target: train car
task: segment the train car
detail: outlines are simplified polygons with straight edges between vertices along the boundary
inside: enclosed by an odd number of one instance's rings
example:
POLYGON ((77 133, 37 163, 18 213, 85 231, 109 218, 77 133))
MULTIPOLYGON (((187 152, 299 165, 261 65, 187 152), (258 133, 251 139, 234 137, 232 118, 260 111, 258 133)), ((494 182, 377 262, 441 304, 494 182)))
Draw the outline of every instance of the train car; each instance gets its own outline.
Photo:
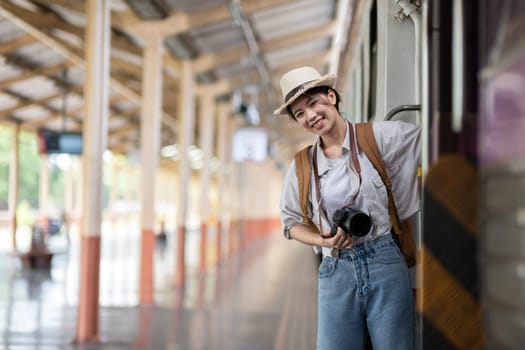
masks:
POLYGON ((525 275, 524 271, 525 255, 524 243, 525 217, 525 144, 522 139, 525 134, 525 110, 523 106, 525 99, 525 21, 525 4, 521 1, 505 1, 497 3, 483 0, 481 10, 480 34, 481 58, 479 76, 480 90, 479 107, 479 147, 480 203, 479 222, 481 243, 479 260, 480 264, 481 291, 485 321, 484 333, 488 348, 519 348, 525 339, 525 275))
POLYGON ((519 1, 396 1, 362 1, 356 10, 361 13, 360 20, 353 24, 356 37, 349 39, 352 49, 346 59, 344 98, 349 119, 356 121, 399 119, 420 124, 422 129, 421 212, 415 219, 420 260, 413 272, 418 314, 418 347, 424 349, 518 349, 525 339, 523 262, 525 255, 523 232, 524 222, 524 172, 525 147, 522 139, 525 134, 524 101, 524 29, 525 5, 519 1))

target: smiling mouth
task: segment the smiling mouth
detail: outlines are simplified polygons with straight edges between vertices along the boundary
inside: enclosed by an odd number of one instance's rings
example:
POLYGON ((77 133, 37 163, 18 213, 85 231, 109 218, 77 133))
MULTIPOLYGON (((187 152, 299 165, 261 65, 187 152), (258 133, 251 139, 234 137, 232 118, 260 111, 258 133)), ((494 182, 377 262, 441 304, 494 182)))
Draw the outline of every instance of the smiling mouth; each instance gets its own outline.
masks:
POLYGON ((322 120, 324 119, 322 118, 320 118, 310 125, 312 129, 313 128, 317 128, 317 127, 322 120))

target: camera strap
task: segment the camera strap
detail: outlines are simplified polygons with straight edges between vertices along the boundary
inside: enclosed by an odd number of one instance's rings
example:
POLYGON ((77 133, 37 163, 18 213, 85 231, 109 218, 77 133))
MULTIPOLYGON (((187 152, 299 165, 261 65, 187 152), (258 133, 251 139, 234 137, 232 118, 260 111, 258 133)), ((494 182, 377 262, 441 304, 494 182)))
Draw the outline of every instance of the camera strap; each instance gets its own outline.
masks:
MULTIPOLYGON (((351 202, 345 206, 350 206, 354 204, 357 197, 360 192, 362 182, 360 162, 357 156, 357 152, 355 139, 355 135, 353 127, 351 123, 347 121, 349 135, 350 151, 352 160, 354 167, 358 174, 359 180, 358 190, 353 197, 351 202)), ((317 202, 320 213, 322 212, 324 216, 328 219, 326 212, 322 205, 321 199, 321 195, 319 177, 318 167, 317 162, 317 149, 314 149, 312 157, 313 168, 314 172, 315 185, 317 198, 317 202)), ((321 215, 319 215, 319 228, 321 235, 323 232, 321 215)))

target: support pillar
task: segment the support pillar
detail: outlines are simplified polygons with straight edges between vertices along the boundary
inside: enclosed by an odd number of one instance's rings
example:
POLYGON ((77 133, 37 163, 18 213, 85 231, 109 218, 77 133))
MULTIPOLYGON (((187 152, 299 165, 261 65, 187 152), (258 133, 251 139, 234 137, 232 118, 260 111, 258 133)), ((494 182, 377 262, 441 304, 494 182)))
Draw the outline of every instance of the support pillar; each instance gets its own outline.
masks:
POLYGON ((200 114, 200 144, 203 155, 203 164, 200 172, 201 187, 200 185, 201 197, 200 209, 201 215, 200 245, 199 272, 205 272, 207 263, 206 259, 207 255, 207 239, 208 227, 210 219, 210 186, 211 174, 210 165, 213 152, 213 133, 215 124, 214 105, 213 96, 209 94, 202 94, 199 100, 200 106, 199 110, 200 114))
POLYGON ((83 126, 83 138, 84 142, 82 176, 83 199, 82 204, 81 249, 79 299, 76 342, 99 342, 99 285, 100 263, 100 240, 103 206, 102 202, 103 176, 103 154, 106 149, 107 139, 108 105, 109 88, 110 14, 108 0, 87 0, 86 5, 87 23, 85 33, 85 57, 86 67, 85 71, 84 96, 85 120, 83 126))
POLYGON ((155 223, 155 196, 156 192, 155 185, 158 171, 160 138, 161 104, 162 70, 162 57, 163 49, 161 38, 146 38, 143 61, 141 127, 141 221, 142 235, 140 269, 140 304, 153 304, 154 280, 154 255, 155 235, 154 231, 155 223))
POLYGON ((242 170, 242 163, 234 163, 232 159, 232 144, 233 134, 240 124, 240 120, 238 119, 229 118, 227 123, 226 140, 228 140, 227 145, 226 157, 227 166, 229 170, 227 180, 225 185, 229 200, 225 211, 227 212, 229 224, 228 237, 228 243, 227 252, 229 257, 239 250, 243 237, 241 236, 244 232, 238 232, 242 222, 240 200, 239 192, 247 189, 241 189, 240 176, 240 170, 242 170))
POLYGON ((217 264, 219 264, 222 258, 222 243, 224 232, 227 232, 229 224, 225 201, 226 195, 226 179, 228 168, 228 161, 227 152, 228 148, 227 143, 230 141, 227 139, 228 131, 228 116, 231 108, 225 103, 221 103, 218 107, 218 131, 217 144, 219 163, 218 190, 218 222, 217 233, 216 254, 217 264))
POLYGON ((191 172, 188 155, 189 146, 193 143, 194 125, 194 114, 193 79, 191 66, 191 62, 186 60, 181 63, 181 73, 180 100, 179 104, 181 111, 180 125, 178 138, 180 150, 179 170, 180 178, 180 183, 178 212, 177 247, 175 281, 176 286, 182 286, 185 282, 185 246, 186 224, 188 204, 188 193, 190 186, 190 180, 191 172))

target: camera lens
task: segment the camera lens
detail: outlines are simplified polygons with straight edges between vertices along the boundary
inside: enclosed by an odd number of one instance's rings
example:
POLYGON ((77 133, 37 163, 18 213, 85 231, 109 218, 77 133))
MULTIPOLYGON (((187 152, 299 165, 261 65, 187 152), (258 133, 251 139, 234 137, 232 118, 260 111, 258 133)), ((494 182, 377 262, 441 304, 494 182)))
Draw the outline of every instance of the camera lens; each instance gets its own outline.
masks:
POLYGON ((361 237, 366 235, 370 230, 371 226, 371 222, 370 217, 366 214, 348 207, 345 207, 340 209, 336 210, 332 218, 335 225, 342 228, 346 233, 357 236, 361 237))
POLYGON ((354 214, 350 221, 350 233, 356 236, 365 236, 370 230, 371 226, 371 222, 369 216, 363 213, 356 213, 358 214, 354 214))

